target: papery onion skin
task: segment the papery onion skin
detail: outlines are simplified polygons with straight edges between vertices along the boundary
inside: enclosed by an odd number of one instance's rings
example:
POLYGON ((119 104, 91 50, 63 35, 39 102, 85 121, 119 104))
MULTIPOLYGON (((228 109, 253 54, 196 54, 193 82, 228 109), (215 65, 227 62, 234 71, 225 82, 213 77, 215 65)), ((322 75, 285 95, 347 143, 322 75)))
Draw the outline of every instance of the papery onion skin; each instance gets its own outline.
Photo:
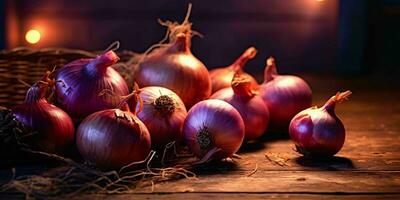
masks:
POLYGON ((177 94, 185 104, 187 108, 189 108, 196 103, 209 97, 211 93, 211 83, 208 71, 204 64, 193 55, 190 50, 190 33, 176 35, 176 40, 167 47, 157 50, 146 56, 145 60, 139 65, 135 75, 135 80, 139 85, 140 87, 153 86, 159 86, 167 88, 171 90, 177 94))
POLYGON ((212 157, 215 159, 220 159, 229 157, 238 151, 243 141, 245 132, 244 123, 238 111, 231 105, 221 100, 214 99, 210 99, 199 102, 189 110, 188 115, 184 123, 183 132, 186 144, 196 157, 203 158, 211 149, 216 148, 221 149, 212 157))
POLYGON ((253 140, 259 138, 266 130, 268 126, 269 122, 269 112, 267 106, 264 102, 262 98, 256 94, 257 92, 253 90, 251 84, 251 80, 246 76, 240 73, 236 73, 232 81, 232 87, 222 89, 215 93, 209 98, 214 99, 219 99, 225 101, 230 104, 239 111, 244 122, 245 126, 245 140, 253 140))
POLYGON ((77 131, 77 147, 84 159, 101 168, 110 169, 117 169, 134 162, 141 161, 145 159, 150 152, 151 148, 151 142, 150 135, 146 127, 135 114, 130 112, 128 107, 126 104, 123 110, 119 109, 109 109, 97 112, 90 115, 81 122, 77 131))
MULTIPOLYGON (((173 141, 180 141, 183 139, 182 134, 182 129, 184 121, 187 115, 187 111, 184 104, 177 94, 167 88, 155 86, 148 86, 140 89, 140 93, 139 95, 143 102, 143 106, 142 110, 138 114, 138 118, 145 124, 149 131, 151 136, 152 146, 155 149, 164 149, 165 145, 173 141)), ((137 110, 139 110, 139 105, 137 105, 137 110)))
POLYGON ((93 59, 79 59, 68 64, 59 69, 56 76, 56 95, 58 105, 68 113, 74 120, 79 121, 90 114, 102 110, 115 108, 120 102, 120 100, 109 95, 98 95, 105 90, 111 91, 116 96, 123 96, 129 93, 127 85, 125 81, 117 71, 110 67, 110 66, 118 61, 118 56, 113 51, 109 51, 101 55, 100 55, 93 59))
POLYGON ((39 82, 36 83, 28 90, 25 102, 12 108, 13 113, 17 120, 23 123, 30 131, 34 132, 34 135, 24 140, 30 146, 35 149, 51 153, 65 153, 64 151, 70 148, 74 141, 74 125, 71 119, 66 112, 48 102, 45 98, 45 93, 48 86, 39 82))
POLYGON ((267 61, 267 66, 265 70, 264 79, 265 77, 264 83, 260 87, 260 95, 264 101, 267 105, 270 113, 270 127, 274 130, 282 131, 283 130, 287 130, 291 119, 299 112, 305 109, 310 107, 312 102, 312 92, 310 88, 306 82, 302 79, 296 76, 288 75, 281 75, 277 74, 276 68, 275 61, 271 56, 267 61))
POLYGON ((257 53, 257 51, 254 47, 250 47, 233 63, 229 66, 225 67, 221 67, 212 69, 209 73, 210 75, 212 86, 212 93, 214 93, 221 89, 230 87, 231 86, 231 82, 236 72, 241 72, 243 76, 244 76, 250 80, 253 88, 257 88, 258 84, 254 77, 247 73, 243 72, 243 68, 248 61, 249 60, 253 58, 254 58, 257 53))
POLYGON ((345 127, 341 121, 334 112, 335 104, 347 98, 352 93, 349 91, 343 93, 339 93, 331 98, 324 106, 320 108, 314 107, 304 110, 297 114, 291 121, 289 129, 289 133, 292 140, 295 143, 297 151, 307 157, 316 158, 324 158, 332 156, 339 152, 343 145, 345 140, 345 127))

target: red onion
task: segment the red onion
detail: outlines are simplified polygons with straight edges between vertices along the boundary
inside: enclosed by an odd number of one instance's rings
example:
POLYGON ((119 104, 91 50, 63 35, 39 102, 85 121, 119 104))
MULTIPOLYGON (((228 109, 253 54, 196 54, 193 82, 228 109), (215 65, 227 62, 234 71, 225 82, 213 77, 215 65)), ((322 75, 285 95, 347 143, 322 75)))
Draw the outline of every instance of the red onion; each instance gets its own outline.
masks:
POLYGON ((292 141, 295 143, 297 151, 307 157, 327 157, 335 155, 343 146, 345 139, 345 129, 343 124, 339 118, 336 115, 334 111, 336 103, 340 102, 347 98, 351 93, 350 90, 342 93, 338 93, 327 101, 324 106, 320 108, 314 107, 304 110, 297 114, 292 120, 290 124, 289 131, 292 141))
POLYGON ((188 115, 184 123, 183 132, 185 140, 189 148, 197 158, 211 157, 209 158, 220 159, 230 157, 239 149, 243 141, 245 128, 244 123, 238 111, 231 105, 221 100, 213 99, 205 100, 198 103, 189 110, 188 115))
POLYGON ((286 131, 292 117, 302 110, 307 108, 311 106, 312 98, 312 92, 310 88, 306 82, 302 79, 296 76, 288 75, 279 75, 277 71, 274 58, 270 57, 267 61, 267 65, 264 74, 264 82, 260 88, 260 95, 263 99, 267 105, 270 113, 270 127, 274 129, 280 130, 284 129, 286 131))
POLYGON ((129 93, 126 83, 119 73, 112 68, 110 66, 118 61, 118 56, 113 51, 109 51, 93 59, 82 59, 74 61, 66 65, 59 70, 56 77, 57 82, 56 89, 57 102, 66 112, 70 114, 73 119, 79 121, 90 114, 105 109, 115 108, 120 102, 120 100, 106 95, 100 96, 99 93, 105 90, 111 91, 117 96, 123 96, 129 93))
POLYGON ((141 87, 150 86, 159 86, 167 88, 176 93, 182 100, 188 108, 196 103, 209 97, 211 93, 211 83, 207 69, 204 64, 193 55, 190 50, 190 41, 191 37, 190 33, 182 33, 177 35, 174 41, 165 48, 158 49, 147 55, 144 61, 139 65, 135 75, 135 80, 141 87))
MULTIPOLYGON (((153 148, 164 148, 166 144, 173 141, 177 141, 182 139, 182 129, 183 123, 187 115, 187 112, 184 104, 177 94, 166 88, 155 86, 148 87, 140 88, 140 97, 143 102, 143 107, 142 111, 138 113, 138 117, 146 126, 150 132, 152 144, 153 148)), ((140 109, 138 104, 136 109, 140 109)))
POLYGON ((34 132, 34 135, 30 139, 26 141, 29 145, 36 149, 52 153, 60 153, 70 147, 74 142, 74 126, 71 118, 61 109, 51 104, 45 99, 46 91, 50 85, 46 82, 41 81, 34 84, 28 91, 24 103, 13 108, 12 110, 16 118, 26 126, 30 130, 34 132))
POLYGON ((245 125, 245 140, 253 140, 261 136, 264 132, 268 126, 269 120, 269 112, 267 106, 264 102, 262 98, 253 91, 251 79, 244 75, 239 73, 234 75, 231 87, 222 89, 212 95, 210 98, 218 99, 226 101, 238 110, 242 117, 245 125))
POLYGON ((257 53, 257 51, 254 47, 250 47, 233 63, 229 66, 220 68, 216 68, 210 71, 210 76, 212 84, 212 93, 213 93, 221 89, 226 88, 231 86, 231 82, 236 72, 241 72, 244 76, 250 80, 253 88, 257 88, 258 87, 258 83, 257 82, 252 76, 248 74, 243 72, 243 68, 248 61, 249 60, 253 58, 254 58, 257 53))
POLYGON ((137 118, 135 111, 131 113, 126 102, 129 98, 136 97, 136 103, 138 98, 136 93, 132 93, 122 101, 120 108, 116 109, 109 109, 93 113, 84 119, 79 126, 77 133, 77 146, 79 151, 85 160, 96 165, 97 167, 115 169, 120 168, 133 162, 144 160, 151 150, 151 144, 150 135, 146 127, 141 120, 137 118))

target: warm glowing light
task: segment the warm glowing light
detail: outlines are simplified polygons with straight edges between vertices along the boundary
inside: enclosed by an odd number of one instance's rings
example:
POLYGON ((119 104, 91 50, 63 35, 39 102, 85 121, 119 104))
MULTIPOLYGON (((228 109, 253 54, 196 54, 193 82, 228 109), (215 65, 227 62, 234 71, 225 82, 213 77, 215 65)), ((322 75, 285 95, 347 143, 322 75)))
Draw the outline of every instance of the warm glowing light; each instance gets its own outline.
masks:
POLYGON ((25 37, 26 41, 32 44, 35 44, 39 42, 41 38, 41 34, 38 30, 32 29, 28 31, 27 30, 25 37))
POLYGON ((316 0, 317 2, 321 2, 325 0, 316 0))

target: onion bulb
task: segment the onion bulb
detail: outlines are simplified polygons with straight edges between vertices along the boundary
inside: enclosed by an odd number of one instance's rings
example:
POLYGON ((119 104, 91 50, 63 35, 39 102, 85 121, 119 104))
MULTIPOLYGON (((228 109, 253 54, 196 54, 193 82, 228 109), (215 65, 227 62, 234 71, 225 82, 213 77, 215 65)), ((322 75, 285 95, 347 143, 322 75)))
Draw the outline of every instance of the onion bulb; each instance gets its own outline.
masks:
POLYGON ((139 66, 135 74, 135 80, 139 85, 140 87, 153 86, 159 86, 167 88, 176 93, 182 100, 188 108, 189 108, 196 103, 209 97, 211 93, 211 83, 207 69, 204 64, 193 55, 190 50, 190 41, 191 37, 190 33, 182 33, 177 35, 175 40, 170 44, 165 47, 152 52, 146 56, 139 66))
POLYGON ((136 111, 131 112, 126 102, 128 99, 135 98, 134 102, 138 102, 137 90, 123 99, 118 109, 109 109, 93 113, 84 119, 79 126, 77 133, 77 146, 79 151, 85 160, 101 168, 112 169, 117 169, 134 162, 144 160, 150 152, 151 148, 151 142, 150 135, 146 127, 140 119, 136 115, 136 111))
POLYGON ((238 111, 231 105, 221 100, 213 99, 205 100, 198 103, 189 110, 188 115, 184 123, 183 132, 185 141, 189 148, 194 154, 196 157, 204 159, 205 156, 213 159, 220 159, 230 157, 236 152, 237 152, 243 142, 245 131, 244 123, 238 111))
POLYGON ((264 133, 268 126, 269 120, 269 112, 267 106, 262 99, 252 87, 252 83, 251 79, 247 76, 240 73, 236 73, 232 81, 231 87, 222 89, 213 94, 210 98, 223 100, 227 102, 237 109, 241 115, 243 119, 245 126, 245 140, 253 140, 259 137, 264 133))
POLYGON ((113 51, 109 51, 101 55, 100 55, 93 59, 79 59, 68 64, 59 69, 56 78, 56 91, 57 101, 61 108, 65 110, 75 120, 79 121, 90 114, 101 110, 114 108, 120 104, 119 99, 104 95, 99 95, 99 93, 105 90, 111 91, 118 96, 123 96, 129 93, 127 85, 124 79, 112 68, 110 66, 116 63, 119 59, 117 55, 113 51))
POLYGON ((241 76, 244 76, 250 80, 253 88, 257 88, 258 84, 256 80, 251 75, 244 72, 243 73, 243 68, 248 61, 253 58, 254 58, 257 53, 257 52, 256 48, 252 47, 250 47, 233 63, 229 66, 225 67, 217 68, 210 70, 210 75, 212 86, 212 93, 214 93, 219 90, 225 88, 227 88, 231 86, 231 82, 233 78, 235 73, 240 72, 244 75, 241 76))
POLYGON ((289 131, 291 139, 295 143, 297 151, 307 157, 329 157, 334 155, 339 152, 343 145, 345 140, 345 129, 343 124, 339 118, 335 115, 335 105, 340 102, 348 98, 351 93, 350 90, 342 93, 338 93, 329 99, 322 108, 313 107, 302 111, 293 118, 290 124, 289 131))
MULTIPOLYGON (((182 127, 185 119, 187 115, 187 112, 184 104, 177 94, 166 88, 155 86, 148 86, 140 89, 140 93, 139 95, 143 102, 143 107, 142 111, 138 113, 138 117, 146 126, 150 132, 152 144, 153 148, 157 149, 164 148, 169 142, 182 140, 182 127)), ((136 109, 140 109, 138 104, 136 109)))
MULTIPOLYGON (((47 89, 51 83, 43 81, 39 81, 30 87, 27 93, 24 103, 23 103, 12 108, 15 117, 28 128, 28 130, 32 131, 33 135, 25 140, 32 148, 51 153, 61 153, 70 147, 74 142, 74 126, 72 120, 69 115, 59 108, 49 103, 45 97, 47 89)), ((49 79, 46 75, 43 80, 49 79)))
POLYGON ((311 106, 312 98, 312 92, 310 88, 306 82, 302 79, 296 76, 288 75, 279 75, 277 72, 276 66, 274 58, 271 57, 267 59, 267 65, 265 69, 264 76, 264 82, 260 88, 260 95, 264 101, 267 105, 270 113, 270 128, 278 130, 287 130, 289 124, 291 119, 299 112, 311 106))

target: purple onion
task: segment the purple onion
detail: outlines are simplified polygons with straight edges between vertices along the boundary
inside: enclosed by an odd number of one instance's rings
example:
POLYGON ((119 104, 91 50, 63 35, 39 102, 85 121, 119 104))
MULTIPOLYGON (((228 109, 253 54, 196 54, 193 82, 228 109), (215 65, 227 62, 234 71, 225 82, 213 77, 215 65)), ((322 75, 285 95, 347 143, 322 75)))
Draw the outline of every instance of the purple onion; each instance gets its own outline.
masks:
POLYGON ((138 101, 137 92, 135 89, 135 93, 127 96, 122 100, 122 104, 116 109, 109 109, 93 113, 84 119, 77 130, 77 146, 79 151, 85 160, 102 168, 117 169, 134 162, 141 161, 145 159, 151 150, 151 140, 148 130, 141 120, 136 115, 136 111, 131 112, 126 102, 133 97, 135 97, 135 106, 138 101))
POLYGON ((79 121, 90 114, 105 109, 115 108, 121 102, 119 98, 116 98, 110 95, 98 95, 102 92, 107 90, 112 92, 114 96, 123 96, 129 93, 127 85, 125 81, 116 70, 110 67, 118 61, 118 56, 113 51, 109 51, 101 55, 100 55, 93 59, 82 59, 74 61, 62 67, 58 72, 56 76, 56 94, 58 104, 75 120, 79 121))
POLYGON ((208 99, 200 102, 196 104, 189 110, 188 115, 184 123, 183 132, 186 143, 191 151, 199 158, 202 158, 208 155, 212 151, 216 153, 211 158, 218 159, 226 158, 231 156, 238 151, 244 139, 245 131, 244 123, 238 111, 231 105, 224 101, 215 99, 208 99))
POLYGON ((345 127, 335 113, 335 108, 336 104, 346 99, 351 95, 351 91, 339 92, 328 100, 322 108, 312 107, 302 111, 295 116, 291 121, 289 129, 289 133, 292 140, 295 144, 297 151, 307 157, 321 158, 334 156, 338 152, 339 152, 343 145, 345 140, 345 127))
POLYGON ((179 95, 179 96, 185 104, 188 109, 196 103, 209 97, 211 93, 211 82, 208 71, 205 65, 192 54, 190 48, 191 33, 186 33, 184 34, 178 34, 176 40, 164 48, 151 52, 140 64, 134 76, 135 80, 139 85, 140 87, 153 86, 159 86, 167 88, 179 95))
POLYGON ((28 91, 24 103, 13 107, 12 110, 16 118, 26 126, 33 134, 29 139, 25 140, 30 146, 36 149, 52 153, 61 153, 73 144, 74 140, 74 126, 71 118, 61 109, 51 104, 45 99, 45 95, 48 85, 42 82, 36 82, 28 91))
POLYGON ((269 112, 267 106, 262 99, 252 87, 253 87, 251 78, 241 73, 236 73, 232 81, 231 87, 222 89, 213 94, 210 98, 215 99, 219 99, 227 102, 237 109, 241 115, 243 119, 245 126, 245 140, 252 140, 256 139, 262 135, 266 130, 268 126, 269 122, 269 112))
POLYGON ((275 61, 272 57, 267 60, 267 65, 265 69, 264 78, 264 82, 260 88, 260 95, 264 101, 267 105, 270 113, 270 126, 272 129, 281 131, 284 130, 286 131, 289 125, 291 119, 299 112, 311 106, 312 100, 312 92, 310 88, 306 82, 302 79, 296 76, 288 75, 278 75, 276 68, 275 61))
MULTIPOLYGON (((143 106, 142 110, 138 114, 138 118, 145 124, 149 131, 151 135, 152 144, 154 149, 163 149, 169 142, 182 140, 182 127, 185 119, 187 115, 187 112, 184 104, 177 94, 167 88, 155 86, 148 86, 140 89, 140 93, 139 95, 143 102, 143 106)), ((140 110, 139 105, 138 104, 136 110, 140 110)))

